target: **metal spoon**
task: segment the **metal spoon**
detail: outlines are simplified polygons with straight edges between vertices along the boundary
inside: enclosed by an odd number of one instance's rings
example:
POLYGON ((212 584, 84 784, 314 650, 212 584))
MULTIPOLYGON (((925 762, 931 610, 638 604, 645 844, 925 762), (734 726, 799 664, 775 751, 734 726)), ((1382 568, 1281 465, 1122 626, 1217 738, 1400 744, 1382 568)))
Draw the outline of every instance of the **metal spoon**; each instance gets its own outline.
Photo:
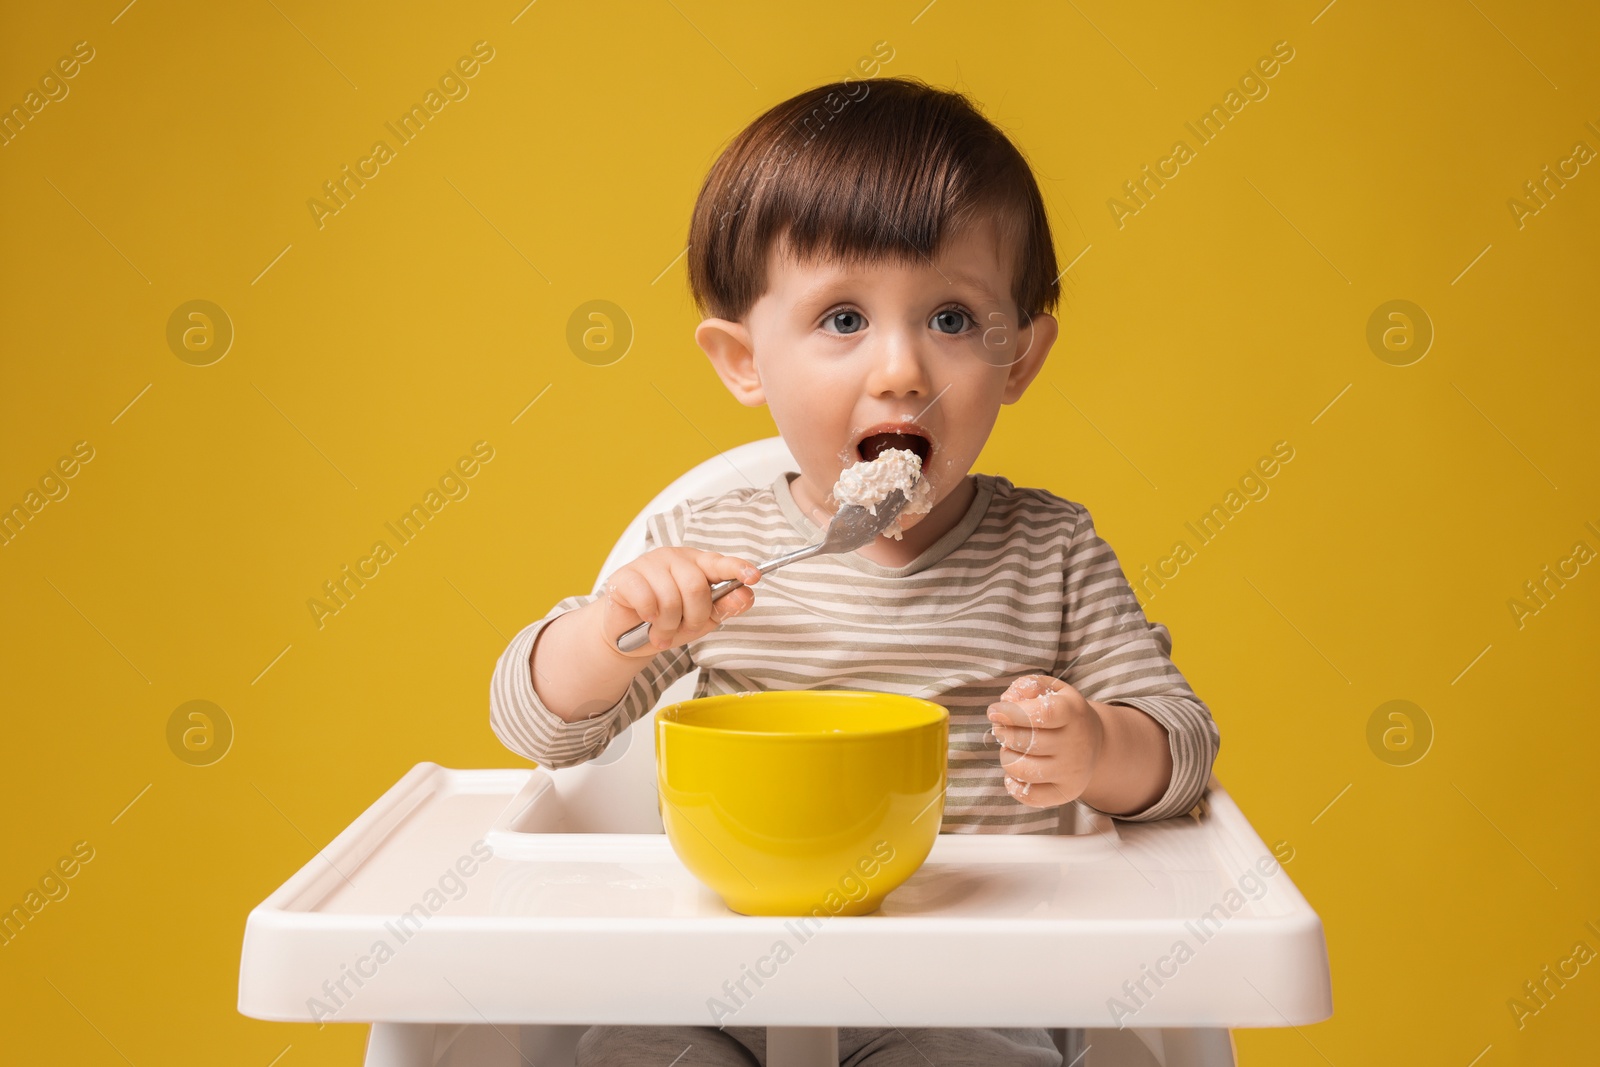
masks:
MULTIPOLYGON (((845 505, 831 518, 821 541, 767 561, 756 569, 763 575, 784 565, 816 555, 849 552, 871 543, 894 521, 907 502, 903 490, 894 489, 876 507, 876 514, 859 505, 845 505)), ((651 623, 643 622, 621 635, 616 642, 619 651, 632 651, 647 643, 651 623)), ((712 603, 745 583, 737 579, 729 579, 710 586, 712 603)))

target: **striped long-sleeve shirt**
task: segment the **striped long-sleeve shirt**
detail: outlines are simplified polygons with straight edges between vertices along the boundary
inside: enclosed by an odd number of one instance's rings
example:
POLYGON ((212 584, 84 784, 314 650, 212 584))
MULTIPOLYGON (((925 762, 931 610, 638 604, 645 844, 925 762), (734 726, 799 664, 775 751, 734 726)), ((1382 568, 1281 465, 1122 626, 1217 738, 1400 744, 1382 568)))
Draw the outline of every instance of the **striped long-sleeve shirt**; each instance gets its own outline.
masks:
MULTIPOLYGON (((1214 720, 1170 659, 1171 639, 1165 626, 1147 621, 1111 547, 1098 536, 1087 508, 1041 489, 1016 487, 1003 477, 974 473, 977 493, 963 519, 911 563, 889 568, 852 553, 813 556, 762 576, 751 608, 702 638, 650 658, 615 706, 569 724, 545 707, 531 683, 529 658, 535 639, 551 619, 603 596, 603 584, 588 594, 568 597, 514 637, 496 665, 490 685, 491 727, 507 748, 552 768, 574 765, 598 756, 618 733, 652 710, 667 686, 697 667, 696 697, 745 691, 847 688, 904 694, 931 700, 949 709, 948 785, 941 833, 1056 833, 1061 809, 1023 805, 1008 794, 996 744, 988 739, 987 709, 1019 675, 1047 673, 1075 687, 1088 699, 1142 709, 1167 729, 1173 768, 1169 788, 1151 807, 1119 818, 1150 821, 1189 812, 1205 789, 1221 740, 1214 720)), ((683 502, 647 519, 647 548, 687 545, 760 562, 814 542, 822 533, 791 496, 788 471, 766 488, 744 488, 683 502)))

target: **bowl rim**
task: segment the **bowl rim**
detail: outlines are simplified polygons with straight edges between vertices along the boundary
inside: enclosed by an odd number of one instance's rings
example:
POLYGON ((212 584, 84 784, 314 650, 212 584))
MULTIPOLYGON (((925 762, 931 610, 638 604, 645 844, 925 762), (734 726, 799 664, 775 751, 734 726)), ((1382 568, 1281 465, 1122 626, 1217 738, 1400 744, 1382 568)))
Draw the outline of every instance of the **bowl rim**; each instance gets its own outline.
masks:
POLYGON ((657 730, 676 729, 711 734, 786 739, 804 738, 809 739, 839 740, 880 737, 949 723, 949 710, 941 704, 920 697, 869 690, 829 688, 824 689, 747 691, 744 695, 734 693, 709 695, 676 702, 656 711, 657 730), (936 710, 938 714, 930 719, 881 729, 858 730, 840 734, 795 730, 764 730, 717 727, 681 721, 669 715, 686 705, 722 701, 743 700, 749 697, 766 698, 773 694, 796 695, 801 694, 844 696, 851 698, 889 698, 896 701, 907 701, 936 710))

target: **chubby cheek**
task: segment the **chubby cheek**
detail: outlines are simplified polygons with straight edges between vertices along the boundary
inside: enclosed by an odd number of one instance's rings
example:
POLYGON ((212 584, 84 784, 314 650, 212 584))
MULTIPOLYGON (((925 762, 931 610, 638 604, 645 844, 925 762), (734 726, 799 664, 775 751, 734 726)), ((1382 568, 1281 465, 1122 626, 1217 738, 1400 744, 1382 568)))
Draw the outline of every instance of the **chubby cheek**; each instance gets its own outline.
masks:
POLYGON ((924 474, 933 487, 936 501, 941 500, 947 495, 952 484, 965 475, 970 467, 970 461, 964 463, 962 457, 951 454, 949 448, 941 448, 931 459, 929 466, 924 470, 924 474))
POLYGON ((766 404, 797 459, 809 458, 800 454, 803 450, 815 461, 838 464, 849 449, 851 431, 849 418, 855 394, 848 382, 830 380, 818 374, 798 379, 791 374, 762 375, 766 404))
POLYGON ((855 461, 856 457, 849 454, 849 428, 819 401, 812 404, 788 402, 774 403, 769 394, 768 405, 778 429, 796 460, 804 471, 827 473, 830 486, 840 471, 855 461))

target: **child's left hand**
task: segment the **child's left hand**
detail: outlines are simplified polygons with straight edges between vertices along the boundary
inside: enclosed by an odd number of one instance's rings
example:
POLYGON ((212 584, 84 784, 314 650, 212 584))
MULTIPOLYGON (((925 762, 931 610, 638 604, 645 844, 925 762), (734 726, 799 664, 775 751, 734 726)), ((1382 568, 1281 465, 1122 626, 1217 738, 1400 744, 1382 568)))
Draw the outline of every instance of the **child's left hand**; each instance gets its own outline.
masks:
POLYGON ((1074 687, 1050 676, 1034 674, 1017 678, 988 712, 1010 795, 1019 802, 1036 807, 1056 806, 1077 799, 1089 785, 1104 744, 1104 724, 1097 709, 1074 687))

